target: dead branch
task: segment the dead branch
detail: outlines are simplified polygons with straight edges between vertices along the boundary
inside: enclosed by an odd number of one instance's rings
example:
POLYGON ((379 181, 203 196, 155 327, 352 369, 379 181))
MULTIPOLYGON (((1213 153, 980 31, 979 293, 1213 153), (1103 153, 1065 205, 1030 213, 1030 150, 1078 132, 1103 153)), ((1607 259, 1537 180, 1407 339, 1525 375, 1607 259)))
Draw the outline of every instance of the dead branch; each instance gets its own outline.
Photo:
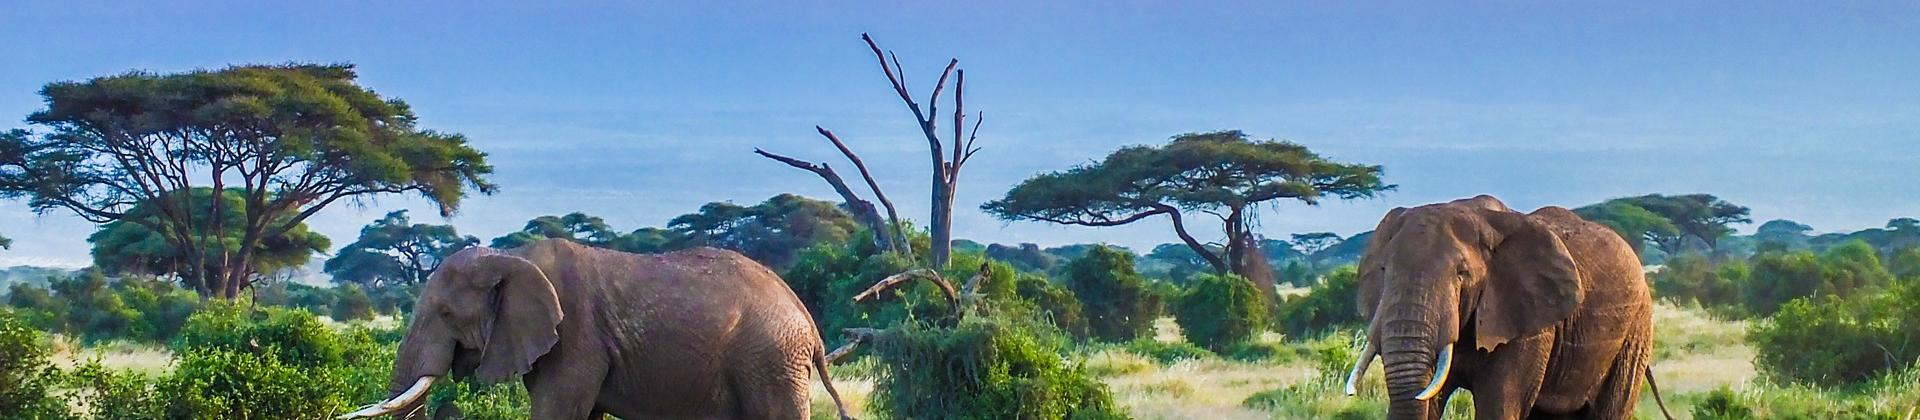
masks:
POLYGON ((854 297, 855 302, 863 301, 883 291, 896 288, 910 280, 919 279, 927 280, 939 287, 943 295, 953 307, 958 308, 960 301, 958 293, 951 283, 942 278, 937 271, 922 268, 911 270, 887 277, 854 297))
POLYGON ((893 249, 910 257, 912 252, 905 235, 895 207, 879 186, 862 159, 831 131, 816 125, 817 132, 828 139, 848 160, 852 162, 876 198, 886 210, 892 237, 890 242, 900 245, 899 249, 893 249))
MULTIPOLYGON (((859 221, 874 231, 874 239, 882 249, 893 249, 897 235, 887 235, 885 227, 872 203, 860 198, 834 170, 824 162, 816 164, 769 152, 756 148, 754 152, 764 157, 804 170, 814 173, 830 184, 843 199, 859 221)), ((856 159, 856 166, 861 166, 861 172, 865 173, 864 167, 856 159)), ((878 187, 874 185, 874 190, 878 194, 878 187)), ((898 231, 896 219, 894 231, 898 231)), ((892 207, 889 203, 888 208, 891 213, 892 207)), ((873 182, 869 176, 868 183, 873 182)))
POLYGON ((872 340, 880 334, 880 330, 869 328, 847 328, 843 330, 843 335, 848 338, 848 342, 828 353, 825 358, 829 364, 837 364, 839 360, 843 359, 854 351, 861 343, 872 340))

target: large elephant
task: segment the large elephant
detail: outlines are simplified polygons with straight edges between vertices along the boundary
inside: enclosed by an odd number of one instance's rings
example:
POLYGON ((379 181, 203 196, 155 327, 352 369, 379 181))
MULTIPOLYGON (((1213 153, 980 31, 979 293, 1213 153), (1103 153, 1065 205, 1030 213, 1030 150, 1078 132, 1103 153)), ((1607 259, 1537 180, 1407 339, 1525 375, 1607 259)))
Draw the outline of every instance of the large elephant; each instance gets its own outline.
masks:
POLYGON ((1475 418, 1496 420, 1535 417, 1622 419, 1630 417, 1652 352, 1652 302, 1639 261, 1625 241, 1607 227, 1584 220, 1562 207, 1545 207, 1528 214, 1516 213, 1494 197, 1484 195, 1452 202, 1391 210, 1379 224, 1362 260, 1358 303, 1368 322, 1368 343, 1349 377, 1348 394, 1375 357, 1382 358, 1390 401, 1389 418, 1439 419, 1452 392, 1463 388, 1473 393, 1475 418))
POLYGON ((817 372, 844 419, 847 415, 827 374, 822 343, 808 312, 783 281, 767 268, 732 251, 702 248, 655 255, 631 254, 583 246, 564 240, 546 240, 509 250, 476 247, 453 254, 430 276, 413 310, 414 317, 396 358, 390 384, 393 397, 342 418, 416 412, 435 380, 449 375, 493 383, 520 374, 533 402, 531 419, 599 419, 606 413, 623 418, 721 418, 800 419, 809 417, 809 376, 817 372))

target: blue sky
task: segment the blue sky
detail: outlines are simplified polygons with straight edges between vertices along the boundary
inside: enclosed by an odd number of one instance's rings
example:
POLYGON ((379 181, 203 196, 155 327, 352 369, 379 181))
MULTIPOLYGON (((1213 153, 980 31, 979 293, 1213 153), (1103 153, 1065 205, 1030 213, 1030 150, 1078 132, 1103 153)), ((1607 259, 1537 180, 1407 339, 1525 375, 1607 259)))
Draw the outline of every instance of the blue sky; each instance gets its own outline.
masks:
MULTIPOLYGON (((1842 2, 1795 5, 1746 2, 1485 2, 1437 6, 1422 2, 975 2, 909 3, 717 2, 531 5, 436 2, 153 2, 131 3, 26 1, 0 7, 0 128, 26 127, 20 120, 43 105, 36 91, 45 84, 137 69, 164 72, 242 63, 347 62, 358 64, 364 85, 412 104, 427 128, 463 133, 492 157, 503 192, 471 199, 450 223, 481 238, 497 237, 534 216, 579 210, 602 216, 622 230, 657 224, 709 201, 757 202, 782 191, 832 199, 832 190, 813 176, 749 154, 755 146, 819 161, 838 157, 810 128, 818 123, 836 131, 868 160, 908 217, 925 219, 927 173, 924 143, 858 37, 867 31, 902 57, 912 85, 921 96, 949 56, 968 70, 968 108, 986 112, 980 154, 966 172, 958 200, 956 236, 990 242, 1107 242, 1141 248, 1174 240, 1164 219, 1101 229, 998 222, 975 209, 1029 175, 1089 162, 1122 145, 1159 143, 1178 133, 1226 128, 1297 141, 1338 160, 1382 164, 1400 189, 1381 198, 1311 207, 1284 202, 1261 213, 1259 232, 1275 238, 1302 231, 1356 232, 1370 229, 1384 210, 1489 192, 1524 210, 1546 205, 1576 206, 1624 194, 1710 192, 1753 208, 1754 219, 1792 218, 1828 232, 1878 226, 1892 218, 1920 213, 1920 5, 1842 2)), ((0 203, 0 232, 17 240, 0 263, 84 263, 91 226, 62 212, 36 216, 18 202, 0 203)), ((311 222, 341 244, 390 208, 413 208, 417 219, 433 219, 418 199, 398 197, 326 210, 311 222)))

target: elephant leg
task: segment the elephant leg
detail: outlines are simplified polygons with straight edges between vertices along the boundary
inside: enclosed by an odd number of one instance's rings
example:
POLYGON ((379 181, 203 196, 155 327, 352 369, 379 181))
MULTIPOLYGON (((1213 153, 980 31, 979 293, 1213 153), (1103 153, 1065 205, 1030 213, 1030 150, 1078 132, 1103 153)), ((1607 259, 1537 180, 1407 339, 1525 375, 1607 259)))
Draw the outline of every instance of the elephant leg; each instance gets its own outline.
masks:
POLYGON ((587 362, 562 365, 536 364, 534 370, 526 375, 523 380, 532 400, 532 419, 564 420, 598 418, 597 399, 607 374, 608 364, 587 362))
POLYGON ((1538 397, 1546 372, 1555 332, 1551 330, 1531 337, 1514 341, 1500 346, 1476 373, 1473 390, 1475 418, 1485 420, 1512 420, 1528 418, 1538 397))
POLYGON ((804 419, 810 417, 810 396, 809 381, 812 374, 810 360, 797 353, 789 357, 783 354, 777 357, 753 357, 744 363, 738 363, 729 378, 729 387, 735 397, 734 403, 737 410, 737 418, 772 419, 804 419))
POLYGON ((1608 370, 1606 378, 1585 411, 1585 418, 1594 419, 1629 419, 1637 403, 1641 386, 1641 381, 1651 359, 1651 331, 1644 331, 1628 337, 1615 361, 1608 370))

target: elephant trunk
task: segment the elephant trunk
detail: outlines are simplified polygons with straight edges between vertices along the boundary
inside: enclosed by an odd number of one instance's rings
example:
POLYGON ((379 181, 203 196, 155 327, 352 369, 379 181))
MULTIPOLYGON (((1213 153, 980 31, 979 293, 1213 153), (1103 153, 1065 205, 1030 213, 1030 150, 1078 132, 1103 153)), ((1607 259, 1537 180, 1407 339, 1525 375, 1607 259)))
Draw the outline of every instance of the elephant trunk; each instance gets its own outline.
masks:
POLYGON ((1387 346, 1390 350, 1383 352, 1385 378, 1390 400, 1389 418, 1398 419, 1428 419, 1429 402, 1418 398, 1433 380, 1435 371, 1435 356, 1429 341, 1416 338, 1388 340, 1387 346))
POLYGON ((362 418, 393 414, 398 418, 414 418, 425 402, 425 397, 437 379, 445 377, 451 368, 456 345, 453 340, 436 336, 434 328, 419 328, 421 323, 417 321, 415 327, 410 329, 398 352, 389 386, 390 392, 388 399, 345 415, 338 418, 362 418))
POLYGON ((1430 305, 1407 302, 1393 302, 1382 309, 1382 317, 1376 325, 1374 335, 1383 364, 1384 376, 1390 400, 1388 417, 1396 419, 1428 419, 1434 417, 1432 400, 1443 386, 1451 364, 1451 350, 1454 332, 1448 320, 1452 314, 1430 305))

